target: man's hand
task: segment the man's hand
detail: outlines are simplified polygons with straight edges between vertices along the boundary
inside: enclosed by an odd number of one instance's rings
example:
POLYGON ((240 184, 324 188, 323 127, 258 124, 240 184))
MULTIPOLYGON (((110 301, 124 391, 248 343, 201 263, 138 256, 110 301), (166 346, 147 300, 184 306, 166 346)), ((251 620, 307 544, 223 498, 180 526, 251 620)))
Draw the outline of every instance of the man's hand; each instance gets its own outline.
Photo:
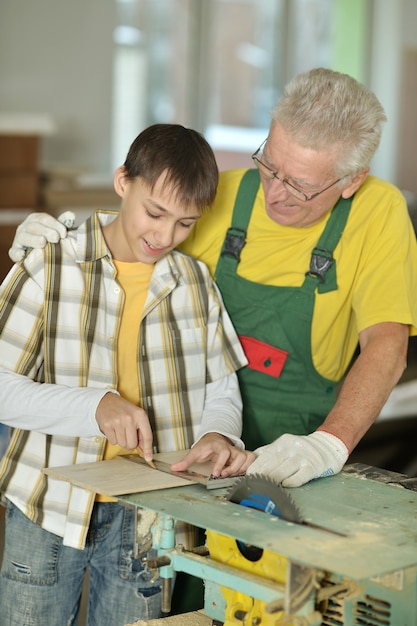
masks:
POLYGON ((273 442, 255 450, 257 458, 248 470, 246 474, 260 474, 270 478, 286 487, 298 487, 314 479, 339 473, 348 458, 349 451, 343 442, 337 437, 324 431, 317 431, 304 437, 286 433, 273 442))
POLYGON ((226 437, 217 433, 208 433, 199 440, 181 461, 170 466, 173 471, 185 471, 194 463, 202 463, 208 461, 213 461, 214 465, 212 473, 214 477, 226 477, 245 473, 250 464, 254 461, 255 457, 254 453, 240 450, 235 447, 226 437))
POLYGON ((111 444, 117 444, 129 450, 133 450, 139 447, 142 451, 146 460, 148 461, 152 460, 152 442, 153 438, 151 428, 147 414, 143 409, 129 402, 118 395, 113 393, 107 393, 101 400, 96 411, 96 421, 101 431, 111 444))
POLYGON ((18 227, 11 247, 8 253, 11 260, 16 263, 23 259, 26 253, 27 248, 44 248, 47 242, 55 243, 67 236, 67 229, 73 227, 75 220, 74 212, 66 211, 56 219, 50 215, 45 213, 31 213, 18 227))

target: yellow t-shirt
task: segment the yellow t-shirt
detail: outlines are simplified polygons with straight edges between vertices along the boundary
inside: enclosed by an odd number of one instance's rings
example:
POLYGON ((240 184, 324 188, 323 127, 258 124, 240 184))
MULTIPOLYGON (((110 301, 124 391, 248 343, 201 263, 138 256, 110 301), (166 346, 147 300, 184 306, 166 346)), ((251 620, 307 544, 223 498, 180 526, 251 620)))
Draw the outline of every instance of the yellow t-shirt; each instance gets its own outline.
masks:
MULTIPOLYGON (((312 326, 312 348, 314 365, 321 375, 332 380, 339 380, 348 367, 357 344, 358 333, 375 324, 389 321, 412 325, 412 334, 417 334, 417 245, 404 197, 393 185, 370 175, 355 195, 346 227, 334 254, 336 263, 338 290, 317 295, 312 326)), ((329 216, 318 224, 303 229, 278 225, 265 212, 263 190, 260 186, 248 230, 246 244, 242 251, 238 272, 244 278, 263 284, 281 286, 300 286, 309 267, 311 252, 316 244, 329 216)), ((182 250, 204 261, 214 274, 225 235, 230 224, 236 195, 244 170, 234 170, 221 173, 215 204, 198 221, 189 237, 181 246, 182 250)))
MULTIPOLYGON (((121 396, 134 404, 139 405, 139 394, 137 358, 137 351, 140 323, 154 265, 141 263, 130 263, 114 261, 117 272, 117 278, 125 294, 125 298, 117 343, 117 362, 118 382, 117 389, 121 396)), ((107 442, 105 449, 103 460, 109 460, 121 454, 130 454, 132 451, 107 442)), ((97 494, 96 499, 100 501, 111 501, 115 499, 97 494)))

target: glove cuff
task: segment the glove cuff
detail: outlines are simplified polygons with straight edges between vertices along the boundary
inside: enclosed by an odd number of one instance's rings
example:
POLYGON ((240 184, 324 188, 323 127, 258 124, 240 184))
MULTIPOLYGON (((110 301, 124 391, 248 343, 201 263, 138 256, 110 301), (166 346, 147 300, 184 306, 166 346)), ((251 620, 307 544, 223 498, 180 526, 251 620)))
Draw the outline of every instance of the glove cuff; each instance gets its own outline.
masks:
POLYGON ((338 455, 343 463, 346 461, 349 456, 350 452, 348 448, 341 438, 323 429, 320 429, 311 434, 319 436, 318 437, 327 444, 331 445, 334 450, 338 455))

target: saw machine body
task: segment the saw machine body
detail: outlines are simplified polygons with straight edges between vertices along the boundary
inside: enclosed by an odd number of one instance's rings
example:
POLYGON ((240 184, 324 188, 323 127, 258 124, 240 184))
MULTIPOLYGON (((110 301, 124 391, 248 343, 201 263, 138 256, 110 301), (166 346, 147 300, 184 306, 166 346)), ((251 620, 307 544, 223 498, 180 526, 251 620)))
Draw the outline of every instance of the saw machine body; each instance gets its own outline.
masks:
POLYGON ((300 488, 287 490, 257 477, 240 479, 232 489, 207 491, 200 484, 120 497, 121 502, 157 511, 159 520, 153 531, 154 547, 159 551, 154 566, 163 580, 171 581, 176 572, 182 571, 203 579, 205 586, 205 612, 216 625, 237 626, 417 626, 417 480, 366 466, 349 466, 339 475, 318 480, 300 488), (175 523, 178 519, 206 529, 207 554, 203 549, 190 552, 175 544, 175 523))

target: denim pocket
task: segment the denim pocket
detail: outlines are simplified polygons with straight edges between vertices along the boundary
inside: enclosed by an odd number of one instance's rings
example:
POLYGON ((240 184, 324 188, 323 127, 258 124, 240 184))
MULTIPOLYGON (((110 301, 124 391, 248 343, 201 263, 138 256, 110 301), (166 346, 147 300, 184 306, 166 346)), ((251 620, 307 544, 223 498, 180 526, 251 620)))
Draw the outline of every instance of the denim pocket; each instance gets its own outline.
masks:
POLYGON ((37 585, 53 585, 57 582, 58 558, 63 539, 46 531, 36 524, 30 521, 13 503, 9 502, 6 514, 6 537, 3 560, 2 575, 16 581, 37 585))

